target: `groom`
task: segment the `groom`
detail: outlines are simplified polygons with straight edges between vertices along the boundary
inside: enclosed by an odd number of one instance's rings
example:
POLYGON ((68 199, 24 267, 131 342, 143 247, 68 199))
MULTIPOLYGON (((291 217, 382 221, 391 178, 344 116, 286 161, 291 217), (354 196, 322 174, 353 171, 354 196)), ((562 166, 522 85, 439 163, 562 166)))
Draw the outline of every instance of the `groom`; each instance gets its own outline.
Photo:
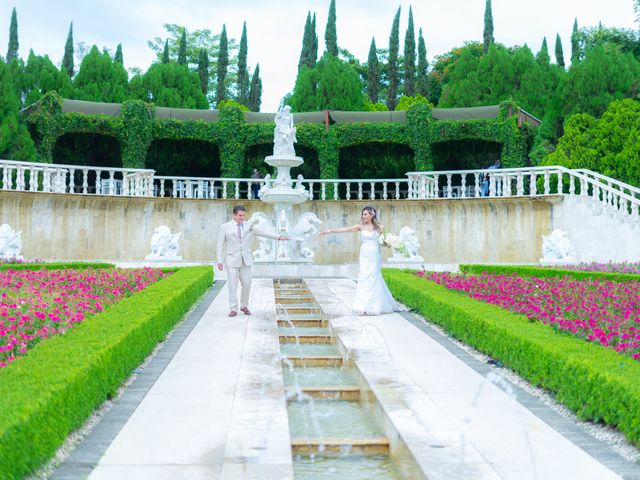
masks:
POLYGON ((240 310, 246 315, 251 315, 248 306, 252 275, 251 270, 252 261, 251 242, 255 235, 280 240, 289 240, 289 237, 281 236, 253 228, 246 227, 244 222, 246 214, 244 206, 238 205, 233 208, 233 220, 220 226, 217 244, 217 266, 220 271, 226 266, 229 286, 229 318, 237 315, 238 298, 237 289, 239 280, 242 285, 240 304, 240 310), (226 251, 223 262, 223 250, 226 251))

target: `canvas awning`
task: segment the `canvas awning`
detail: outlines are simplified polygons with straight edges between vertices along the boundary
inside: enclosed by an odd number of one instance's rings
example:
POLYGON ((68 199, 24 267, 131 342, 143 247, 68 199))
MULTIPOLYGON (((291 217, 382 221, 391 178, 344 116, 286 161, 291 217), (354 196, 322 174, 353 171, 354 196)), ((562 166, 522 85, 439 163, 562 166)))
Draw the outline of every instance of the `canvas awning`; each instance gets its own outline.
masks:
POLYGON ((62 113, 81 113, 91 115, 98 115, 119 116, 121 111, 121 103, 114 103, 96 102, 77 100, 63 99, 62 108, 62 113))
POLYGON ((161 107, 155 107, 155 118, 162 120, 172 119, 173 120, 200 120, 212 122, 215 122, 219 120, 219 110, 190 109, 161 107))
POLYGON ((406 111, 387 111, 365 112, 333 111, 330 111, 329 114, 332 121, 336 123, 372 122, 404 122, 406 119, 406 111))
POLYGON ((497 118, 499 113, 499 105, 493 106, 470 107, 464 108, 432 108, 432 117, 436 120, 455 120, 478 119, 486 119, 497 118))

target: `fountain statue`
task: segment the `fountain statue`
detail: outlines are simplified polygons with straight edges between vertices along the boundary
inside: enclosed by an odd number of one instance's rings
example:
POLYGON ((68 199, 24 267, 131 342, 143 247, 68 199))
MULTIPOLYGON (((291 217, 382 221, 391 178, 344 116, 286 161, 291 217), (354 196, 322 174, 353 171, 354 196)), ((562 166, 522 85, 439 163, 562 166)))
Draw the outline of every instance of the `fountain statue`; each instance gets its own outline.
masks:
POLYGON ((310 212, 305 212, 297 221, 293 218, 292 206, 305 202, 310 196, 303 183, 304 179, 302 175, 298 175, 295 184, 291 177, 290 169, 299 166, 304 162, 302 157, 296 156, 294 146, 297 141, 296 132, 290 106, 285 106, 278 111, 275 117, 274 140, 274 147, 273 154, 264 158, 267 164, 277 169, 276 179, 267 174, 259 196, 260 200, 273 205, 275 214, 273 221, 268 220, 264 213, 258 212, 251 217, 257 222, 262 222, 259 228, 291 237, 292 242, 279 242, 277 246, 268 247, 264 242, 274 242, 270 240, 261 241, 260 249, 253 253, 257 262, 311 262, 314 256, 313 252, 309 246, 309 240, 312 234, 317 233, 315 226, 321 222, 316 215, 310 212))

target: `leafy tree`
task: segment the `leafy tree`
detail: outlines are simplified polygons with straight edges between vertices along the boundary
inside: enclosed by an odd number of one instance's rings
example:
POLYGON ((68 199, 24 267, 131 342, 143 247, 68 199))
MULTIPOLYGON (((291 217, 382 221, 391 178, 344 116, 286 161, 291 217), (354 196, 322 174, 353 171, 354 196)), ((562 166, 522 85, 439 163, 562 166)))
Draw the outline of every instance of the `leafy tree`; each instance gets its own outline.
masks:
POLYGON ((15 93, 15 89, 10 71, 7 65, 0 58, 0 158, 16 160, 35 160, 36 156, 36 151, 32 140, 26 127, 19 122, 19 113, 20 103, 18 98, 15 93))
POLYGON ((388 111, 388 110, 387 106, 383 103, 379 102, 373 103, 367 100, 365 100, 364 107, 364 111, 388 111))
POLYGON ((555 52, 556 64, 564 69, 565 68, 565 64, 562 43, 559 35, 558 33, 556 37, 555 48, 555 52))
POLYGON ((182 33, 180 40, 177 61, 179 65, 187 66, 187 45, 186 30, 187 29, 183 28, 182 33))
POLYGON ((208 103, 206 97, 202 91, 200 80, 197 74, 186 67, 175 62, 156 63, 151 66, 144 75, 132 78, 130 85, 131 95, 135 98, 152 103, 158 106, 179 108, 208 109, 208 103))
POLYGON ((316 25, 316 16, 314 12, 312 19, 311 28, 313 39, 312 47, 310 51, 309 62, 310 68, 314 68, 318 58, 318 39, 316 25))
POLYGON ((375 38, 372 38, 369 53, 367 65, 367 95, 371 103, 376 104, 379 98, 380 78, 379 65, 376 46, 375 42, 375 38))
POLYGON ((410 6, 409 11, 408 25, 405 37, 404 50, 404 95, 413 97, 415 89, 415 53, 416 48, 415 41, 415 35, 412 9, 410 6))
POLYGON ((419 94, 414 95, 416 96, 411 96, 403 95, 400 99, 395 109, 396 111, 407 110, 414 105, 419 103, 423 103, 432 106, 426 98, 419 94))
POLYGON ((296 81, 290 101, 292 109, 297 112, 303 112, 316 111, 320 109, 318 103, 316 93, 319 77, 318 69, 319 63, 312 70, 304 66, 296 77, 296 81))
POLYGON ((238 56, 237 92, 237 98, 240 103, 244 104, 248 103, 250 81, 247 69, 247 56, 248 46, 246 26, 246 22, 244 21, 238 56))
POLYGON ((580 47, 579 33, 578 26, 577 18, 575 18, 572 31, 571 40, 571 64, 577 64, 581 60, 582 54, 580 47))
POLYGON ((428 66, 426 46, 422 33, 422 29, 419 29, 418 44, 418 62, 416 82, 416 93, 426 98, 428 94, 428 66))
POLYGON ((115 55, 114 56, 114 62, 116 62, 122 65, 123 65, 123 58, 122 45, 119 43, 117 46, 115 55))
POLYGON ((100 102, 113 102, 117 103, 121 102, 127 98, 128 84, 128 75, 122 64, 113 61, 107 50, 101 54, 95 44, 83 59, 78 72, 74 80, 75 94, 76 99, 100 102))
POLYGON ((494 40, 493 33, 494 29, 492 13, 491 0, 486 0, 484 18, 483 44, 484 52, 487 53, 491 45, 494 44, 494 40))
POLYGON ((48 56, 38 56, 31 50, 22 76, 21 89, 21 97, 24 98, 24 105, 27 106, 37 102, 46 93, 50 91, 56 91, 65 98, 73 95, 71 82, 65 70, 59 70, 52 62, 48 56))
POLYGON ((440 101, 443 87, 450 82, 451 74, 457 65, 463 53, 468 54, 470 57, 478 59, 483 55, 483 44, 478 42, 467 42, 461 47, 456 47, 446 53, 436 57, 432 68, 427 77, 427 89, 428 93, 427 97, 432 104, 437 105, 440 101))
POLYGON ((164 48, 162 53, 161 62, 161 63, 165 64, 169 63, 170 59, 169 51, 168 38, 165 42, 164 48))
POLYGON ((636 18, 635 19, 637 23, 640 23, 640 0, 634 0, 634 13, 636 14, 636 18))
POLYGON ((64 54, 62 62, 62 69, 67 72, 68 78, 73 78, 74 72, 74 57, 73 34, 73 22, 71 22, 64 50, 64 54))
POLYGON ((536 58, 539 64, 544 66, 549 65, 550 61, 550 57, 548 52, 548 48, 547 44, 546 37, 543 37, 543 41, 541 47, 541 48, 536 58))
POLYGON ((607 28, 600 25, 596 27, 581 28, 576 35, 577 41, 581 52, 586 52, 594 48, 599 45, 614 45, 623 52, 632 52, 636 57, 640 57, 640 31, 629 29, 615 28, 607 28))
POLYGON ((10 63, 13 59, 18 58, 19 41, 18 40, 18 32, 17 15, 15 7, 12 10, 10 24, 9 37, 8 48, 6 58, 6 62, 10 63))
POLYGON ((206 95, 208 87, 209 79, 209 61, 208 57, 207 50, 203 48, 201 50, 197 73, 200 80, 200 84, 202 92, 206 95))
POLYGON ((260 78, 259 72, 260 72, 259 64, 257 64, 253 74, 250 87, 249 98, 249 103, 248 108, 252 111, 258 112, 260 110, 262 91, 262 82, 260 78))
POLYGON ((298 66, 298 73, 303 65, 305 65, 309 68, 313 68, 315 65, 317 57, 317 46, 314 54, 314 46, 316 45, 317 39, 315 32, 314 26, 311 19, 311 13, 308 12, 305 24, 305 27, 303 37, 303 43, 298 66))
POLYGON ((328 17, 327 24, 325 31, 325 46, 326 50, 329 54, 337 57, 339 53, 337 41, 336 20, 336 11, 335 0, 331 0, 328 17))
POLYGON ((387 105, 389 110, 393 110, 397 102, 398 89, 399 85, 398 59, 399 45, 399 23, 401 7, 399 7, 393 21, 389 42, 388 73, 388 80, 389 84, 387 94, 387 105))
POLYGON ((228 46, 226 27, 224 24, 220 39, 220 45, 217 66, 216 95, 216 104, 226 98, 225 79, 227 75, 227 70, 229 61, 228 46))

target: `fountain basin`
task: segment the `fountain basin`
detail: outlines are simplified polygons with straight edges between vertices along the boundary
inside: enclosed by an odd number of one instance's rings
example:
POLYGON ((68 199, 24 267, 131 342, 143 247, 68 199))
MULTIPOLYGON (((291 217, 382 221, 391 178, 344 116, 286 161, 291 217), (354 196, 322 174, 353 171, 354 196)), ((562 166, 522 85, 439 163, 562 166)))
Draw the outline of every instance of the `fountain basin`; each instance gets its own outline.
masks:
POLYGON ((274 187, 262 192, 260 195, 260 200, 266 203, 273 204, 287 204, 294 205, 302 203, 308 199, 308 194, 306 190, 298 189, 274 187))
POLYGON ((285 156, 279 155, 277 156, 271 155, 265 157, 265 163, 271 166, 278 167, 287 167, 291 168, 296 167, 300 165, 304 162, 303 158, 298 156, 285 156))

